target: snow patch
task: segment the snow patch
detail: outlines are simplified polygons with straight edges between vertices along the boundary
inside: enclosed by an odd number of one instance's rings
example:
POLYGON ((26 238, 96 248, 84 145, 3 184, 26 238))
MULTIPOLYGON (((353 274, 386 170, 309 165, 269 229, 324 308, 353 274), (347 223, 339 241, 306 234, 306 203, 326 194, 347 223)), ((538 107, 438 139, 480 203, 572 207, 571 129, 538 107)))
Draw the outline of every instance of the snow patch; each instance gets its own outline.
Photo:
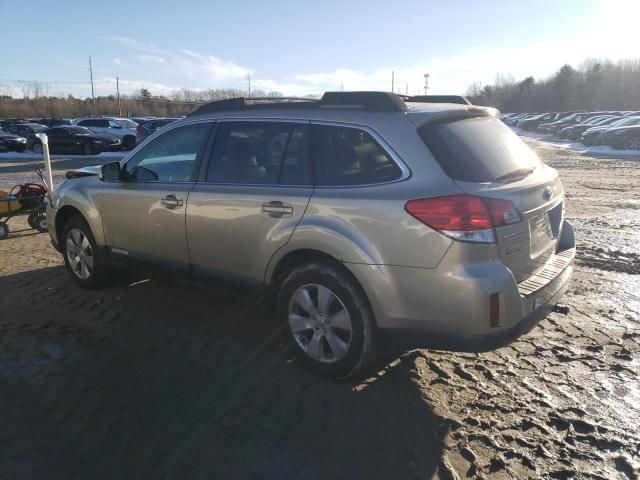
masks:
POLYGON ((551 134, 547 134, 527 131, 516 128, 512 128, 518 135, 532 139, 546 142, 548 147, 559 149, 567 149, 585 156, 589 156, 597 158, 623 159, 628 160, 640 160, 640 150, 617 150, 609 146, 586 146, 579 142, 560 139, 551 134))

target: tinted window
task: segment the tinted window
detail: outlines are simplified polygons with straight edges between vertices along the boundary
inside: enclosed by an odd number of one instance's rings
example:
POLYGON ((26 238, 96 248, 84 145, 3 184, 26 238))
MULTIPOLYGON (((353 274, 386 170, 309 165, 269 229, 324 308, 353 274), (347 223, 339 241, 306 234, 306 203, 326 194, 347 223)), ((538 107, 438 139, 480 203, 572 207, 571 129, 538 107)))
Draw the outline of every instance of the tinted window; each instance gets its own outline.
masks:
POLYGON ((86 127, 76 126, 68 126, 70 127, 65 127, 65 129, 74 135, 90 135, 94 133, 86 127))
POLYGON ((211 125, 210 123, 199 123, 180 127, 167 132, 144 147, 131 158, 126 164, 126 169, 132 181, 145 182, 175 182, 194 181, 196 177, 197 164, 197 158, 202 146, 205 141, 211 125))
POLYGON ((337 186, 373 184, 395 180, 401 177, 402 173, 400 168, 370 134, 357 128, 313 125, 313 155, 316 168, 317 184, 325 186, 337 186))
POLYGON ((85 120, 81 121, 78 125, 88 127, 100 127, 105 128, 109 126, 109 125, 108 121, 104 120, 98 120, 92 119, 94 120, 85 120))
POLYGON ((206 181, 218 183, 305 185, 311 183, 306 160, 306 143, 305 127, 300 124, 268 122, 221 122, 218 128, 213 154, 206 181))
POLYGON ((418 129, 420 136, 441 166, 450 177, 457 180, 471 182, 490 182, 504 175, 520 169, 534 167, 540 164, 538 157, 514 132, 499 120, 492 117, 476 117, 447 123, 428 124, 418 129))
POLYGON ((139 124, 129 119, 119 119, 115 121, 123 128, 136 128, 139 124))
POLYGON ((60 128, 52 128, 48 130, 47 129, 46 134, 49 136, 58 136, 56 137, 64 136, 68 136, 68 132, 64 129, 60 128))

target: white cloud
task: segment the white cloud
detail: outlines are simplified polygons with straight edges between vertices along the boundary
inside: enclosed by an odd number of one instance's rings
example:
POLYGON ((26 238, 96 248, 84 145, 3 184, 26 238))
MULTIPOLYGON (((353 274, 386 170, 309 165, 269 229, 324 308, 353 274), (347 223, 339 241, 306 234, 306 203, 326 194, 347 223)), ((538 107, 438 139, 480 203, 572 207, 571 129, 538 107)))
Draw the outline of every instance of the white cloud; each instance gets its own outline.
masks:
POLYGON ((129 37, 117 36, 100 36, 99 39, 124 45, 135 54, 135 58, 139 61, 145 63, 145 74, 151 75, 155 74, 165 79, 167 75, 179 78, 176 83, 182 82, 182 84, 197 83, 196 85, 189 85, 193 88, 229 87, 244 81, 250 70, 233 62, 224 60, 214 55, 204 54, 186 49, 180 49, 172 50, 159 48, 154 43, 145 43, 129 37), (154 72, 152 65, 163 65, 162 71, 154 72))
MULTIPOLYGON (((250 72, 252 88, 267 91, 275 90, 290 96, 317 94, 332 90, 391 90, 391 71, 395 72, 395 90, 401 93, 417 94, 424 92, 424 74, 429 73, 429 94, 463 94, 472 82, 492 83, 499 72, 512 75, 517 80, 532 75, 539 79, 550 75, 565 63, 577 64, 590 57, 605 57, 615 59, 631 55, 629 50, 636 46, 631 40, 625 48, 616 43, 604 43, 596 37, 569 39, 561 44, 536 42, 535 46, 474 51, 448 57, 436 58, 407 65, 395 65, 382 61, 380 67, 367 70, 341 68, 327 71, 303 72, 280 78, 265 78, 248 67, 216 56, 187 49, 162 49, 152 43, 145 43, 129 37, 112 36, 99 38, 124 45, 133 57, 144 63, 144 70, 132 70, 129 76, 155 78, 192 89, 217 88, 246 88, 246 77, 250 72)), ((164 92, 165 84, 155 83, 159 88, 151 88, 154 82, 140 82, 140 87, 145 86, 155 93, 164 92)), ((122 54, 117 60, 130 66, 122 54)))
POLYGON ((123 65, 123 64, 122 60, 116 57, 116 58, 113 59, 113 63, 117 65, 123 65))
POLYGON ((154 63, 161 64, 165 63, 165 59, 162 57, 154 55, 143 54, 141 55, 137 55, 136 58, 143 62, 148 63, 154 63))

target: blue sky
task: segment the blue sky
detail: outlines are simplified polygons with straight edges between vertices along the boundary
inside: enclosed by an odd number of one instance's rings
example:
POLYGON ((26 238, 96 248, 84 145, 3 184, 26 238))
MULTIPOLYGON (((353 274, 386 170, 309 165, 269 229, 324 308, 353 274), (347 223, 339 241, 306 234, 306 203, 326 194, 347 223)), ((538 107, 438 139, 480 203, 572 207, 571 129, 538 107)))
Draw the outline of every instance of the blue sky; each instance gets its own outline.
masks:
POLYGON ((40 80, 50 94, 90 95, 87 60, 92 55, 97 95, 115 92, 115 76, 119 76, 123 93, 130 93, 144 86, 158 95, 183 87, 196 89, 225 87, 246 89, 248 72, 254 89, 277 90, 287 95, 303 95, 328 90, 391 89, 391 71, 395 71, 396 87, 416 94, 422 88, 424 73, 430 73, 430 93, 463 93, 472 81, 491 83, 499 72, 519 79, 529 75, 545 77, 565 63, 578 64, 588 57, 628 58, 640 57, 634 24, 640 16, 640 0, 548 0, 334 1, 225 1, 147 0, 105 2, 32 0, 22 5, 14 0, 0 0, 0 43, 3 47, 0 89, 21 96, 19 80, 40 80))

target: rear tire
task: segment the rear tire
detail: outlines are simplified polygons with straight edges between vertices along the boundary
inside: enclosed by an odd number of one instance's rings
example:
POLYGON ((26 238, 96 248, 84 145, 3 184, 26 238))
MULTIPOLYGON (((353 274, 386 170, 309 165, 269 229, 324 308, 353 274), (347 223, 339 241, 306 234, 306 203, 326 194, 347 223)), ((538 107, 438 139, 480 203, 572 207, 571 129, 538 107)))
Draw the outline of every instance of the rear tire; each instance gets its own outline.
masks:
POLYGON ((46 215, 42 213, 34 215, 30 215, 29 218, 30 222, 29 223, 32 228, 42 233, 48 232, 48 225, 46 215))
POLYGON ((296 355, 312 369, 320 374, 336 378, 344 378, 355 375, 365 369, 374 355, 375 321, 368 302, 359 285, 338 266, 317 262, 313 262, 294 269, 288 274, 279 291, 277 303, 277 313, 279 324, 283 326, 290 344, 296 355))
POLYGON ((3 240, 7 238, 10 230, 6 222, 0 222, 0 240, 3 240))
POLYGON ((67 271, 76 284, 87 289, 96 289, 101 288, 107 284, 109 277, 109 265, 105 250, 97 246, 95 239, 89 226, 81 216, 73 216, 63 227, 60 243, 67 271))

